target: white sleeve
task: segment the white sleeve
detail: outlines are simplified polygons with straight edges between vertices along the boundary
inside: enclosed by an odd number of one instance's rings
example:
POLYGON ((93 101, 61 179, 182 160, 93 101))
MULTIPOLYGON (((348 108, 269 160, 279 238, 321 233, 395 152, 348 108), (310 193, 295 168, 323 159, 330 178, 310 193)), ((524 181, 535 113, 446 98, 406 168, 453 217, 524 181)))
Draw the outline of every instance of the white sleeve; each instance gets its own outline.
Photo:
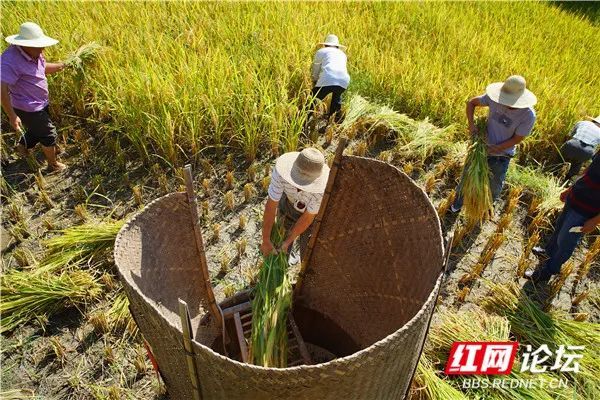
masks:
POLYGON ((306 211, 311 214, 317 214, 319 211, 321 203, 323 198, 323 194, 313 194, 307 206, 306 211))
POLYGON ((268 190, 268 196, 274 201, 278 202, 281 198, 284 190, 284 186, 283 179, 277 172, 275 168, 272 168, 271 179, 268 190))
POLYGON ((322 59, 322 53, 321 51, 317 51, 314 58, 311 69, 311 77, 313 82, 317 82, 319 77, 321 67, 322 59))

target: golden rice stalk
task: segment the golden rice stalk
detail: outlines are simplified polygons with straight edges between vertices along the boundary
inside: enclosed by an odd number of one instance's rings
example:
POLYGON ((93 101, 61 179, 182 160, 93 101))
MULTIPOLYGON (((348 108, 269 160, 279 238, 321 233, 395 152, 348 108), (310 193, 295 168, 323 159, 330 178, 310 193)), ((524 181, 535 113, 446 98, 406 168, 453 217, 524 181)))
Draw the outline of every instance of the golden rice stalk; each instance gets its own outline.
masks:
POLYGON ((85 64, 94 61, 102 48, 100 44, 96 42, 91 42, 81 46, 74 52, 70 53, 67 57, 65 61, 65 65, 69 68, 73 69, 79 73, 83 73, 85 64))
POLYGON ((472 223, 468 221, 465 223, 460 224, 457 228, 455 228, 454 234, 453 247, 458 246, 462 241, 466 235, 472 231, 474 227, 473 223, 472 223))
POLYGON ((529 237, 525 246, 523 254, 527 257, 530 255, 533 248, 539 241, 540 239, 540 234, 539 230, 535 230, 529 237))
POLYGON ((237 255, 238 259, 241 258, 242 258, 246 251, 247 245, 247 241, 245 238, 241 238, 236 244, 237 255))
POLYGON ((135 185, 132 189, 133 197, 136 205, 141 206, 143 205, 143 187, 140 185, 135 185))
POLYGON ((544 222, 546 220, 546 216, 542 213, 540 212, 534 217, 528 227, 528 231, 530 234, 534 232, 536 230, 543 228, 544 222))
POLYGON ((231 257, 228 252, 226 248, 224 248, 221 252, 219 259, 220 267, 220 273, 224 274, 228 272, 231 261, 231 257))
POLYGON ((573 306, 577 306, 589 296, 589 290, 585 290, 579 294, 572 300, 572 304, 573 306))
POLYGON ((531 201, 528 207, 528 215, 533 215, 538 209, 542 201, 539 197, 535 196, 534 196, 531 201))
POLYGON ((466 286, 465 285, 457 294, 457 301, 461 302, 461 303, 465 302, 466 298, 470 292, 470 287, 466 286))
POLYGON ((234 170, 234 165, 233 154, 229 153, 231 154, 228 154, 225 160, 225 164, 228 171, 230 172, 234 170))
POLYGON ((249 182, 256 182, 257 166, 255 163, 251 163, 247 170, 248 183, 249 182))
POLYGON ((551 282, 550 287, 550 299, 554 298, 560 291, 569 275, 570 275, 574 268, 574 264, 571 260, 564 264, 559 275, 551 282))
POLYGON ((518 262, 516 276, 517 274, 517 279, 523 276, 525 272, 530 265, 531 264, 528 255, 522 254, 518 262))
POLYGON ((462 191, 464 202, 463 209, 467 220, 476 223, 489 219, 493 214, 493 204, 490 186, 490 173, 487 161, 487 151, 485 141, 482 135, 476 135, 470 147, 465 163, 465 170, 462 191))
POLYGON ((384 162, 389 163, 391 163, 393 159, 393 152, 389 150, 386 150, 381 152, 377 155, 377 159, 384 162))
POLYGON ((225 187, 228 189, 233 189, 235 183, 235 179, 234 175, 232 171, 228 171, 226 174, 225 181, 225 187))
POLYGON ((241 214, 239 217, 238 227, 240 230, 244 230, 246 227, 248 221, 248 217, 244 214, 241 214))
POLYGON ((597 238, 596 240, 589 249, 584 259, 579 266, 577 272, 576 278, 576 282, 580 282, 588 273, 593 263, 598 257, 600 254, 600 248, 597 249, 596 246, 600 242, 597 238))
POLYGON ((424 183, 424 190, 427 194, 431 194, 434 188, 436 181, 435 173, 431 171, 430 171, 423 177, 424 183))
POLYGON ((362 140, 358 142, 354 149, 354 154, 357 156, 364 157, 367 151, 367 146, 368 148, 366 141, 362 140))
POLYGON ((206 178, 204 178, 201 183, 205 193, 209 194, 210 193, 211 185, 210 179, 206 178))
POLYGON ((580 322, 587 321, 589 318, 589 313, 581 312, 583 313, 574 313, 573 315, 573 319, 576 321, 580 322))
POLYGON ((235 199, 234 194, 232 190, 230 190, 225 193, 223 201, 226 207, 229 211, 232 211, 235 207, 235 199))
POLYGON ((266 176, 261 180, 261 185, 264 193, 265 191, 265 194, 268 190, 270 183, 271 179, 270 176, 266 176))
POLYGON ((448 194, 448 196, 442 200, 438 206, 437 211, 438 215, 440 219, 443 219, 451 205, 454 202, 455 198, 455 194, 456 194, 454 189, 452 189, 448 194))
POLYGON ((75 214, 81 222, 85 222, 89 219, 89 215, 87 211, 87 208, 85 204, 77 204, 74 208, 74 212, 75 214))
POLYGON ((497 225, 496 231, 497 233, 504 232, 511 224, 513 220, 513 214, 511 213, 505 213, 500 219, 497 225))
POLYGON ((247 204, 248 203, 255 197, 257 193, 256 189, 254 185, 250 183, 246 183, 243 188, 244 200, 247 204))
POLYGON ((212 237, 214 241, 218 241, 220 237, 220 235, 221 227, 219 223, 214 223, 212 226, 212 231, 213 235, 212 237))
POLYGON ((402 167, 403 171, 405 174, 410 176, 413 173, 414 169, 414 164, 411 162, 406 162, 402 167))

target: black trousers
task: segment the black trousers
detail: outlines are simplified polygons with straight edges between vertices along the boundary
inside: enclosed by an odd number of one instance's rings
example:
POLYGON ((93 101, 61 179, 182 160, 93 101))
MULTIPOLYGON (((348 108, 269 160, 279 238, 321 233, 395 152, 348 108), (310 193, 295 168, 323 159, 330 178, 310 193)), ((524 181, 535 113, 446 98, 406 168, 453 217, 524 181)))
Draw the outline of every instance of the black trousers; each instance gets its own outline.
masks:
POLYGON ((50 118, 48 105, 42 110, 34 112, 29 112, 18 109, 14 109, 15 112, 19 117, 25 128, 25 133, 21 138, 19 143, 23 145, 28 149, 33 148, 37 143, 41 143, 44 147, 51 147, 56 145, 57 131, 55 126, 50 118))
POLYGON ((315 86, 312 91, 313 95, 320 100, 324 100, 328 94, 332 94, 330 110, 329 111, 329 116, 335 115, 336 122, 340 122, 341 116, 342 99, 342 95, 346 89, 340 86, 325 86, 319 87, 315 86))
POLYGON ((565 160, 571 163, 571 166, 566 176, 567 180, 579 173, 583 163, 589 160, 593 157, 595 148, 592 146, 574 138, 573 138, 564 143, 560 150, 561 154, 565 160))

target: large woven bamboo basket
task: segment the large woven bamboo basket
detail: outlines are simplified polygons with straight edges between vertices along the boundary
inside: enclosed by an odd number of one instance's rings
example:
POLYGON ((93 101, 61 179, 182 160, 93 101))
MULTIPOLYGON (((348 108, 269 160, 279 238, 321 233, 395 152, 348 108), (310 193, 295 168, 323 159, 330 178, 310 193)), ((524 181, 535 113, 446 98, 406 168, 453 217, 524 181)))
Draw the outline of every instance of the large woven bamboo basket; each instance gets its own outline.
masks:
MULTIPOLYGON (((443 274, 444 252, 439 219, 428 197, 410 178, 393 166, 376 160, 350 156, 338 157, 330 176, 325 199, 315 222, 308 249, 303 256, 305 264, 294 294, 294 317, 308 348, 335 356, 330 361, 281 369, 259 367, 239 362, 222 354, 221 324, 213 316, 199 269, 199 259, 204 256, 195 244, 194 225, 190 217, 190 203, 186 193, 172 193, 150 203, 123 227, 116 240, 115 259, 131 304, 131 309, 138 326, 151 347, 171 398, 176 399, 363 399, 403 399, 406 395, 421 352, 443 274), (192 340, 186 351, 177 299, 188 302, 192 340)), ((238 300, 234 298, 221 300, 221 306, 229 306, 238 300)))

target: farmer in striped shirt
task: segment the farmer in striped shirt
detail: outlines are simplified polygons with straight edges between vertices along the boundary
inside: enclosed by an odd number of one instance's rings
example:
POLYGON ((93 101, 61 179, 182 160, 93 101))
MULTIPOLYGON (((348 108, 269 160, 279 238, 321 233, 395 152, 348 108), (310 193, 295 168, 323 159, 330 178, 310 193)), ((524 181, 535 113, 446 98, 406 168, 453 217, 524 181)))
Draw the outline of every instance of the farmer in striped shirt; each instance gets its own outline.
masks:
POLYGON ((576 181, 572 186, 561 194, 560 199, 566 203, 557 221, 554 232, 545 249, 538 247, 533 249, 535 254, 548 256, 547 260, 542 267, 536 270, 530 270, 525 273, 526 277, 538 282, 547 281, 554 275, 560 273, 561 267, 571 256, 584 234, 591 234, 600 224, 600 150, 595 155, 592 162, 581 178, 576 181))
MULTIPOLYGON (((307 243, 309 234, 308 230, 319 210, 329 173, 329 168, 326 164, 324 156, 320 151, 314 148, 307 148, 299 152, 287 152, 278 158, 272 171, 267 201, 264 213, 261 252, 265 255, 274 253, 279 250, 287 252, 296 238, 300 237, 299 245, 301 253, 307 243), (278 214, 286 229, 287 236, 280 249, 276 249, 271 241, 271 233, 276 214, 278 214)), ((289 264, 296 264, 299 260, 298 254, 292 251, 289 264)))

